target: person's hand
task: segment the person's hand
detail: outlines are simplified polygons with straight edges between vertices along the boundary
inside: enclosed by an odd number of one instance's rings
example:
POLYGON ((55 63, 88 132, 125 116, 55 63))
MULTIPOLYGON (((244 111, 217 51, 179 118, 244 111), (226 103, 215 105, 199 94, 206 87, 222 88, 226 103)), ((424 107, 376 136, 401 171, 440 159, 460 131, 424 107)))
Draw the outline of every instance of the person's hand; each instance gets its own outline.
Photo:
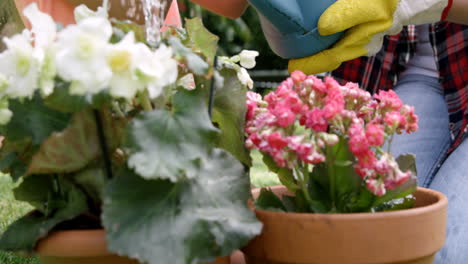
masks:
POLYGON ((47 13, 53 17, 54 21, 59 22, 64 25, 66 25, 74 23, 74 19, 73 12, 74 6, 69 3, 65 0, 15 0, 16 7, 26 27, 30 28, 29 20, 24 17, 23 12, 24 8, 32 3, 36 3, 41 11, 47 13))
POLYGON ((318 29, 321 35, 329 35, 338 32, 346 31, 344 36, 335 44, 329 49, 324 50, 312 56, 290 60, 289 65, 289 71, 300 70, 307 74, 311 74, 325 72, 333 70, 339 67, 342 62, 357 58, 363 56, 371 56, 376 54, 381 48, 384 35, 392 35, 400 32, 404 25, 414 24, 416 25, 436 22, 444 19, 451 5, 452 0, 339 0, 325 11, 320 18, 318 24, 318 29))
POLYGON ((259 15, 263 32, 268 42, 271 49, 279 56, 287 59, 304 57, 316 53, 329 47, 338 40, 342 34, 340 33, 325 36, 321 36, 317 29, 317 25, 320 15, 337 0, 248 0, 251 5, 255 8, 259 15))

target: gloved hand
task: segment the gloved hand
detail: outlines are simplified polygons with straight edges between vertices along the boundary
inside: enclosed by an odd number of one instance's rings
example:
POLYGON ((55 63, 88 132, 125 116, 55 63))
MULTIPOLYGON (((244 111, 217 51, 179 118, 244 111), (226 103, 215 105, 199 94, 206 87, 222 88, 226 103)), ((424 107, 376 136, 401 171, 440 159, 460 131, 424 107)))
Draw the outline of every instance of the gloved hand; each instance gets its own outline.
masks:
POLYGON ((321 35, 327 35, 346 30, 345 35, 333 46, 329 49, 324 50, 317 54, 305 58, 290 60, 289 65, 289 71, 300 70, 307 74, 311 74, 325 72, 338 68, 342 62, 363 56, 371 56, 376 54, 381 48, 384 36, 396 34, 401 31, 403 26, 413 24, 417 25, 436 22, 445 19, 448 12, 451 6, 452 0, 339 0, 328 8, 321 16, 318 23, 318 29, 321 35))
POLYGON ((317 26, 318 20, 321 14, 332 4, 337 0, 248 0, 251 5, 256 9, 259 15, 264 34, 272 50, 278 55, 284 58, 300 58, 314 54, 329 47, 339 39, 342 33, 330 34, 327 36, 322 36, 318 33, 317 26))

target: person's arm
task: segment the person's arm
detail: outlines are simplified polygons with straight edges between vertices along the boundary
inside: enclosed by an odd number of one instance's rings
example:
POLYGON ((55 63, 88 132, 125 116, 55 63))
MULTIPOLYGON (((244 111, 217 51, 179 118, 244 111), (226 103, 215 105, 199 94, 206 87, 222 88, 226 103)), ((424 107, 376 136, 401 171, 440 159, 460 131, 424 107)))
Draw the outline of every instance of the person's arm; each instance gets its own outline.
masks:
POLYGON ((226 17, 233 19, 240 17, 244 12, 248 4, 247 0, 190 0, 193 2, 213 12, 226 17))
POLYGON ((461 24, 468 25, 468 0, 453 0, 452 7, 449 12, 447 17, 447 21, 448 21, 461 24))

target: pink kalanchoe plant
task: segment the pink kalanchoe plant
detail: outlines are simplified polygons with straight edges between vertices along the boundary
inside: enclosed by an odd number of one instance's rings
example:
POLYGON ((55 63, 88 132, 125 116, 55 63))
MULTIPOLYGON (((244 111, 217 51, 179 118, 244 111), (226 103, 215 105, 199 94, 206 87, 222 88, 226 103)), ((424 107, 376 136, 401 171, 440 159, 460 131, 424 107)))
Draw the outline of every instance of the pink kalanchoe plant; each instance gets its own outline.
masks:
POLYGON ((295 196, 287 197, 279 200, 267 190, 262 191, 262 195, 257 203, 261 207, 274 207, 285 210, 309 212, 355 212, 383 210, 408 206, 413 199, 408 199, 416 187, 414 158, 411 154, 403 155, 396 159, 389 153, 393 134, 410 133, 418 129, 418 118, 414 112, 414 108, 403 104, 399 97, 392 91, 381 91, 374 95, 361 89, 354 83, 348 83, 343 86, 330 77, 326 77, 324 81, 312 75, 308 76, 299 71, 295 71, 273 91, 263 97, 253 92, 249 92, 247 97, 246 132, 247 136, 246 145, 249 149, 258 149, 264 156, 264 160, 270 169, 278 174, 280 180, 295 196))

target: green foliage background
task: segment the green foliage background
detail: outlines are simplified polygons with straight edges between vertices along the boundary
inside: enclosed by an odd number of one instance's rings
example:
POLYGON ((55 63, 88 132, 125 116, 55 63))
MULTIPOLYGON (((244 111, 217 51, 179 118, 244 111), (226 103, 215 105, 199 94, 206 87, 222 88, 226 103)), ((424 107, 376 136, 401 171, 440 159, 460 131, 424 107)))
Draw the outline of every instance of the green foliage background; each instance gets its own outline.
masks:
POLYGON ((257 65, 254 70, 283 70, 287 68, 287 61, 279 57, 272 52, 263 34, 258 16, 254 8, 248 7, 242 17, 234 20, 224 17, 216 15, 187 0, 179 0, 179 5, 183 17, 201 17, 206 27, 214 34, 220 37, 218 54, 230 56, 238 53, 244 49, 258 50, 261 54, 257 59, 257 65))

